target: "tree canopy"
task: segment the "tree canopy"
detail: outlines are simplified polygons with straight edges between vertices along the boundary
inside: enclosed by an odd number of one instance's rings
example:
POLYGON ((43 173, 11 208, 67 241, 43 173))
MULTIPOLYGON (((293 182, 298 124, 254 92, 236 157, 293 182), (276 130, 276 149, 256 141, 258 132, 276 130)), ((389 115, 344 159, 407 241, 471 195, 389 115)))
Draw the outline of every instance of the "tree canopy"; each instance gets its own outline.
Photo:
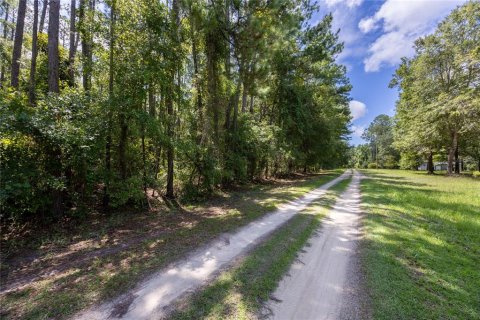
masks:
POLYGON ((440 23, 434 33, 418 39, 415 43, 415 56, 410 59, 404 58, 390 85, 399 87, 400 94, 396 109, 395 144, 405 160, 416 153, 431 158, 434 153, 448 153, 448 173, 459 172, 459 154, 470 155, 479 159, 475 152, 480 134, 480 2, 471 1, 453 11, 445 20, 440 23))
POLYGON ((57 218, 66 214, 79 214, 97 205, 106 210, 126 205, 145 205, 148 194, 159 194, 170 200, 176 197, 198 198, 229 185, 302 171, 339 166, 347 161, 347 138, 350 116, 348 106, 350 86, 345 67, 334 61, 343 48, 332 28, 332 15, 327 15, 315 25, 309 24, 309 18, 318 8, 307 1, 238 1, 174 0, 170 1, 124 0, 82 0, 65 3, 58 1, 5 1, 1 3, 2 12, 0 120, 2 174, 0 200, 3 220, 28 219, 38 216, 57 218))

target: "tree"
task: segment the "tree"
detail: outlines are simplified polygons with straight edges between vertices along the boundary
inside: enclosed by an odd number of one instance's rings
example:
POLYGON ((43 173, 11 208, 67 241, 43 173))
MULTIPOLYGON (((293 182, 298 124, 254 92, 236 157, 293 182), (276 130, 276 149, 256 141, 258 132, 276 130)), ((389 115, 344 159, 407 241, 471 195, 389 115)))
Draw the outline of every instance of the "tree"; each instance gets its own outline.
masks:
POLYGON ((82 77, 83 81, 83 86, 84 90, 88 93, 90 91, 91 87, 92 59, 92 54, 93 37, 91 29, 91 25, 93 22, 93 18, 95 11, 94 5, 92 0, 80 0, 79 11, 79 31, 81 38, 82 57, 83 63, 83 68, 82 66, 83 73, 82 77))
MULTIPOLYGON (((10 6, 8 2, 5 1, 1 3, 4 8, 5 16, 3 23, 3 39, 6 43, 8 32, 8 23, 10 10, 10 6)), ((0 87, 4 87, 6 69, 8 62, 7 53, 4 51, 1 52, 2 60, 0 74, 0 87)))
POLYGON ((15 31, 15 36, 13 49, 12 54, 11 79, 11 86, 18 89, 19 85, 20 63, 23 42, 24 26, 26 10, 26 0, 20 0, 19 3, 17 17, 17 21, 15 31))
POLYGON ((417 154, 427 159, 427 171, 432 175, 434 170, 433 161, 433 156, 436 151, 441 149, 441 137, 438 130, 428 122, 432 119, 425 117, 424 110, 417 106, 427 103, 433 99, 432 93, 422 92, 417 90, 411 85, 415 78, 411 69, 411 64, 407 59, 403 59, 401 66, 397 69, 396 74, 390 85, 392 87, 401 83, 401 99, 397 102, 395 119, 396 121, 394 129, 394 146, 402 155, 402 165, 408 168, 417 167, 417 154))
POLYGON ((110 18, 109 43, 109 68, 108 91, 108 99, 107 126, 105 152, 105 170, 106 168, 105 182, 103 198, 103 206, 105 210, 108 210, 110 205, 110 191, 111 169, 112 128, 112 114, 114 94, 114 60, 115 44, 116 4, 116 0, 113 0, 111 5, 110 18))
POLYGON ((374 119, 362 135, 362 138, 370 142, 371 158, 375 163, 377 167, 383 167, 392 168, 397 167, 398 155, 396 151, 393 147, 393 119, 387 115, 381 114, 374 119))
POLYGON ((59 48, 58 50, 59 42, 59 32, 60 0, 51 0, 50 3, 48 33, 48 86, 49 92, 59 93, 59 48))
POLYGON ((47 10, 49 0, 43 0, 42 11, 40 21, 39 23, 38 32, 43 33, 44 28, 44 24, 47 10))
POLYGON ((68 70, 69 80, 69 85, 74 87, 75 83, 75 72, 74 68, 76 49, 77 46, 76 43, 76 0, 71 0, 70 11, 70 28, 69 51, 69 66, 68 70))
MULTIPOLYGON (((1 174, 1 212, 9 212, 9 219, 61 218, 102 204, 109 212, 126 205, 144 206, 152 195, 161 194, 165 199, 206 197, 219 187, 289 174, 296 171, 308 172, 347 164, 348 106, 350 86, 345 67, 335 62, 343 47, 332 27, 331 14, 314 26, 307 22, 317 7, 303 0, 255 1, 193 1, 107 0, 96 9, 94 0, 69 1, 71 10, 60 10, 58 1, 43 2, 41 10, 34 1, 34 17, 40 14, 38 30, 34 32, 36 21, 25 29, 37 42, 22 59, 30 62, 30 90, 34 91, 36 107, 23 101, 28 88, 19 86, 17 95, 1 88, 0 129, 10 144, 2 148, 1 174), (43 32, 42 21, 48 16, 48 38, 43 32), (77 73, 82 79, 81 89, 74 85, 77 73), (80 59, 75 59, 77 43, 81 49, 80 59)), ((20 75, 29 72, 24 64, 20 64, 20 75)), ((12 49, 7 45, 4 50, 11 57, 12 49)))
POLYGON ((352 167, 357 168, 367 168, 369 163, 371 163, 371 154, 370 145, 366 144, 361 144, 352 148, 351 152, 351 156, 349 165, 352 167))
MULTIPOLYGON (((50 93, 57 94, 60 92, 59 87, 59 31, 60 0, 50 0, 49 13, 48 38, 48 90, 50 93)), ((51 148, 52 162, 50 166, 50 170, 52 174, 57 180, 61 180, 62 176, 61 153, 61 149, 56 145, 54 144, 50 146, 51 148)), ((60 217, 63 213, 63 197, 61 188, 57 186, 53 188, 52 195, 52 212, 55 217, 60 217)))
MULTIPOLYGON (((167 150, 167 175, 166 198, 171 199, 175 198, 173 185, 174 179, 174 130, 175 116, 173 106, 174 96, 178 91, 175 82, 175 76, 179 71, 176 63, 172 63, 169 78, 169 91, 167 94, 167 112, 168 116, 167 131, 169 139, 170 139, 167 150)), ((180 12, 178 0, 172 0, 171 33, 171 40, 174 46, 172 50, 179 46, 179 35, 178 35, 180 24, 180 12)), ((181 97, 177 96, 177 100, 181 97)))
MULTIPOLYGON (((415 141, 417 150, 422 149, 426 150, 430 159, 433 152, 445 149, 448 153, 448 175, 459 171, 459 145, 464 137, 469 136, 473 132, 478 132, 478 119, 480 115, 479 93, 480 73, 480 57, 478 47, 478 39, 480 39, 480 4, 476 2, 469 2, 456 9, 443 21, 439 25, 434 34, 418 39, 415 44, 416 55, 411 59, 405 60, 397 71, 391 85, 398 85, 401 91, 397 111, 398 122, 397 131, 408 137, 407 141, 413 146, 415 141)), ((397 136, 398 145, 405 149, 409 146, 399 140, 403 137, 397 136)))
POLYGON ((32 41, 32 49, 31 66, 30 70, 29 91, 29 100, 30 104, 35 105, 35 78, 37 59, 38 49, 37 45, 38 39, 38 0, 34 0, 34 10, 33 14, 34 16, 33 20, 32 41))

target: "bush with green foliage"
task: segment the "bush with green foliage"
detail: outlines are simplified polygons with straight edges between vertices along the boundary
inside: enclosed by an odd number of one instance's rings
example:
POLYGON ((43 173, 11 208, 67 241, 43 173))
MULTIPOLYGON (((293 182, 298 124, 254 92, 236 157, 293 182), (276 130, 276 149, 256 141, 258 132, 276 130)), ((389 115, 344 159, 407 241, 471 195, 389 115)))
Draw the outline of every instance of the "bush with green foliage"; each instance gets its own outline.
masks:
POLYGON ((417 170, 418 166, 420 166, 423 162, 423 161, 422 157, 415 153, 409 152, 403 152, 400 157, 399 166, 401 169, 412 170, 417 170))

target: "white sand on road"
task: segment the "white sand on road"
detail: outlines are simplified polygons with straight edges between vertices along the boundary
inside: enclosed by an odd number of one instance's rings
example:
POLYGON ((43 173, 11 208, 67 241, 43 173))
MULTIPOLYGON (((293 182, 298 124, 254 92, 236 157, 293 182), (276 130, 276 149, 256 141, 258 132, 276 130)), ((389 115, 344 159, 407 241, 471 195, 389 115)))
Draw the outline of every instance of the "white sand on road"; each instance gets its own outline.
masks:
POLYGON ((349 296, 352 284, 349 280, 351 273, 357 271, 350 268, 351 260, 355 258, 355 252, 357 241, 359 237, 360 217, 360 198, 359 185, 360 175, 355 172, 351 183, 346 191, 341 195, 332 209, 323 221, 319 234, 311 238, 310 242, 286 275, 273 295, 275 301, 271 301, 266 305, 273 319, 299 319, 303 320, 340 319, 345 318, 345 312, 348 312, 346 318, 357 318, 360 313, 357 309, 362 307, 356 301, 349 296))
POLYGON ((301 197, 282 206, 276 211, 248 224, 232 235, 225 235, 204 248, 199 250, 186 259, 158 273, 145 281, 135 289, 112 302, 105 303, 74 316, 75 319, 93 320, 98 319, 160 319, 164 313, 165 308, 182 295, 199 287, 248 248, 290 219, 297 213, 305 208, 309 203, 325 194, 326 190, 341 180, 346 178, 351 174, 347 172, 340 176, 301 197))

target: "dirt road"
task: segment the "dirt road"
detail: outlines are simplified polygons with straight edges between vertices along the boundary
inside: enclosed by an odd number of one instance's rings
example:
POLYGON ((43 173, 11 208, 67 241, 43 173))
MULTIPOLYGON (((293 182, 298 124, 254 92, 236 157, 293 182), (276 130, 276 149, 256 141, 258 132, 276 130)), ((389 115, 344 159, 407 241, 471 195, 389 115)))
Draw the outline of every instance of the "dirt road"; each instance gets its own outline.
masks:
POLYGON ((309 245, 281 282, 273 295, 274 299, 267 304, 267 308, 271 313, 273 319, 313 319, 317 320, 326 319, 361 319, 365 318, 361 305, 355 293, 358 287, 357 274, 359 270, 355 270, 355 251, 359 236, 360 209, 359 174, 355 172, 351 183, 348 188, 340 197, 333 208, 323 222, 318 234, 311 239, 309 245))
POLYGON ((106 303, 77 315, 73 318, 90 320, 99 319, 157 319, 163 316, 165 307, 169 306, 174 300, 186 293, 199 287, 230 263, 238 256, 271 232, 290 219, 298 212, 304 209, 309 203, 325 194, 326 190, 341 180, 347 178, 351 173, 345 173, 339 177, 308 193, 304 196, 283 206, 276 211, 242 228, 233 235, 225 235, 218 240, 193 254, 188 258, 160 272, 144 282, 135 289, 112 302, 106 303))

